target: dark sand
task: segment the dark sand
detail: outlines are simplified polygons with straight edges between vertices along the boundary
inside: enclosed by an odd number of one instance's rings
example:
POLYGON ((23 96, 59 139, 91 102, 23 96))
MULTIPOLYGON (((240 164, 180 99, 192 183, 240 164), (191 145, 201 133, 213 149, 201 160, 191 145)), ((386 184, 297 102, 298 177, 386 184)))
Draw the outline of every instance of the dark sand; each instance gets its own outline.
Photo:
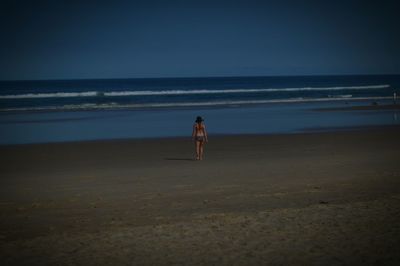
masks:
POLYGON ((398 265, 400 259, 400 127, 386 127, 358 131, 290 135, 210 137, 204 161, 191 161, 193 146, 189 139, 133 140, 10 146, 1 146, 0 211, 0 265, 240 265, 398 265))

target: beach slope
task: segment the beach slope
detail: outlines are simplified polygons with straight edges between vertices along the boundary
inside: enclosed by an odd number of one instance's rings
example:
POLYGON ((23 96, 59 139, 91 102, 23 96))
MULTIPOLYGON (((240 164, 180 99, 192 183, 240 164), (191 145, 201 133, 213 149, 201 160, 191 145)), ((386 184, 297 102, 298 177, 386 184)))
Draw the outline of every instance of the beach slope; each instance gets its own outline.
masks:
POLYGON ((1 146, 0 211, 0 265, 158 265, 174 264, 193 265, 344 265, 396 265, 400 260, 400 127, 381 127, 342 132, 316 133, 284 135, 210 136, 204 161, 193 161, 193 145, 189 138, 138 140, 125 140, 1 146))

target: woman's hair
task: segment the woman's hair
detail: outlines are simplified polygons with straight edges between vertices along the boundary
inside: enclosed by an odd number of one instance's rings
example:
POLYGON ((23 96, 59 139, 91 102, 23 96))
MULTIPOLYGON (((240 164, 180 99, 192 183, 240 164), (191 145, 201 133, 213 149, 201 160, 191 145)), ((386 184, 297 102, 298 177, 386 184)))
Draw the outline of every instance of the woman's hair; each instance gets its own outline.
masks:
POLYGON ((195 121, 196 123, 200 123, 204 121, 202 117, 201 116, 197 116, 196 120, 195 121))

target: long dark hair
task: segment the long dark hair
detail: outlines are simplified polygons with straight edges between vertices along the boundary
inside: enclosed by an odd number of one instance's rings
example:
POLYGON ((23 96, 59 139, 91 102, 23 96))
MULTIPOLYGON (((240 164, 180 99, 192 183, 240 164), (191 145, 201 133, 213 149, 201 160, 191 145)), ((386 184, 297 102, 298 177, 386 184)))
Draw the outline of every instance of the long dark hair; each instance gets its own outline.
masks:
POLYGON ((202 117, 201 116, 197 116, 196 120, 194 121, 199 124, 200 124, 204 121, 202 117))

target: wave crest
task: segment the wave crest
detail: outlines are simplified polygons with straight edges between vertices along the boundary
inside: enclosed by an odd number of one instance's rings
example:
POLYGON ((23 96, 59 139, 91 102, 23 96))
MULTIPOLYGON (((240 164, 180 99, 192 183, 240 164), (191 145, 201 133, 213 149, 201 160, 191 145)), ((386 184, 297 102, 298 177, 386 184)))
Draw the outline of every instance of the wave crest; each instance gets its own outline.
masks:
POLYGON ((189 102, 159 103, 133 104, 124 104, 110 103, 98 104, 94 103, 76 104, 57 106, 30 107, 10 108, 0 109, 0 112, 13 112, 36 111, 72 111, 95 110, 108 110, 113 109, 117 110, 132 109, 159 108, 168 108, 191 107, 217 107, 215 106, 249 105, 283 103, 294 103, 317 102, 340 101, 351 101, 374 100, 385 100, 393 98, 388 96, 384 97, 352 97, 346 94, 345 97, 327 98, 293 98, 283 99, 261 100, 237 101, 222 101, 200 102, 189 102))
POLYGON ((23 99, 46 98, 59 98, 82 97, 115 97, 138 96, 146 96, 169 95, 179 95, 202 94, 229 94, 242 93, 285 92, 310 91, 327 91, 350 90, 361 90, 382 89, 389 88, 391 85, 384 84, 382 85, 354 86, 321 87, 311 87, 289 88, 277 88, 255 89, 219 89, 211 90, 207 89, 187 90, 167 90, 155 91, 151 90, 135 91, 113 91, 103 92, 97 91, 75 92, 38 93, 36 94, 33 93, 10 95, 0 95, 0 99, 23 99))

